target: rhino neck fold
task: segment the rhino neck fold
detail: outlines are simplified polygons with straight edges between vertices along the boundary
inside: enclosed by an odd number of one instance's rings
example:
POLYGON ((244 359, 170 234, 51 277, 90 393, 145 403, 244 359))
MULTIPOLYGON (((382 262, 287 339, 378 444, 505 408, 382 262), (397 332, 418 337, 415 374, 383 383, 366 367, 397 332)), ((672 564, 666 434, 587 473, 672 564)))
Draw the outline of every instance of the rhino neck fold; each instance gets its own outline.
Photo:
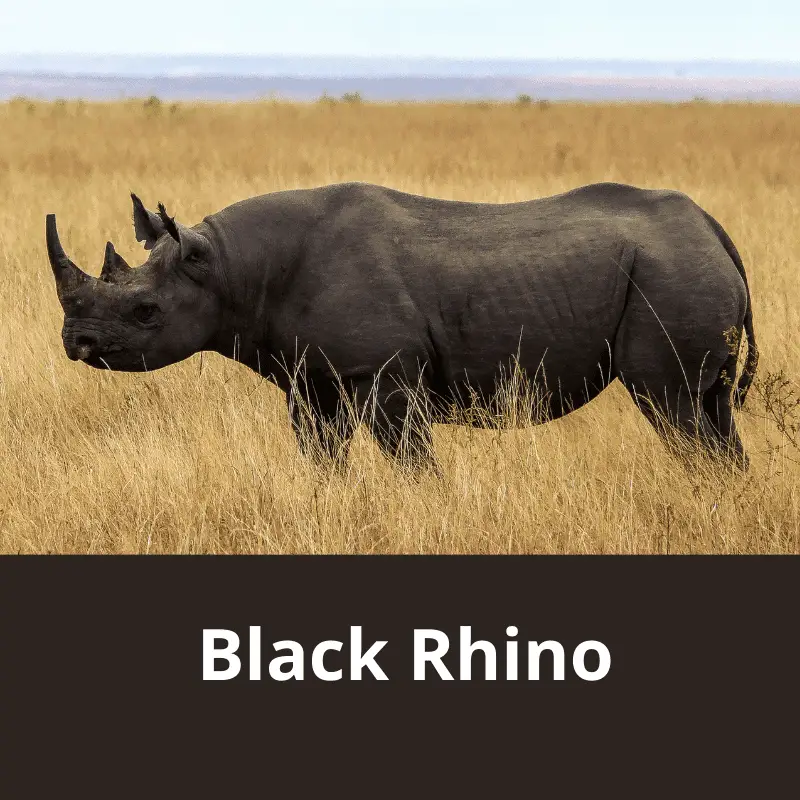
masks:
POLYGON ((270 231, 265 231, 263 226, 247 226, 240 216, 226 210, 206 219, 216 243, 220 267, 217 279, 223 299, 223 313, 220 326, 209 348, 252 369, 265 377, 276 370, 269 339, 269 322, 274 301, 281 294, 275 285, 282 271, 281 248, 276 243, 270 231))

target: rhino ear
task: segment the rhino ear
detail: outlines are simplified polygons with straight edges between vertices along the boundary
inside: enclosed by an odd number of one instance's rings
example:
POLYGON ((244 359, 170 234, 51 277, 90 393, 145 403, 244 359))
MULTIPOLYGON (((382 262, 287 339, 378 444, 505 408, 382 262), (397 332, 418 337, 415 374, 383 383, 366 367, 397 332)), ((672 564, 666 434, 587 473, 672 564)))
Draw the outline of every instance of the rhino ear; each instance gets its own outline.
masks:
POLYGON ((163 204, 159 203, 159 216, 166 230, 180 245, 180 256, 182 261, 201 261, 208 251, 208 242, 206 238, 196 231, 175 221, 173 217, 169 216, 163 204))
POLYGON ((131 193, 131 197, 133 204, 133 222, 137 241, 143 242, 145 249, 151 249, 157 240, 165 231, 164 224, 159 215, 146 209, 141 201, 135 194, 131 193))

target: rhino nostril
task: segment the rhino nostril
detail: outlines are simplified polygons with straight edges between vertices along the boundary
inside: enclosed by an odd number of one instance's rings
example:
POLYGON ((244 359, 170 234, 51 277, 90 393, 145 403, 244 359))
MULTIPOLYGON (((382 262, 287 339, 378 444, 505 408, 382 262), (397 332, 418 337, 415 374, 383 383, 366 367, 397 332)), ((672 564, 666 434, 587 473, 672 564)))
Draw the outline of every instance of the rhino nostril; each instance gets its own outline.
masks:
POLYGON ((75 360, 86 360, 92 355, 96 348, 97 344, 97 339, 90 335, 80 335, 75 337, 69 356, 75 360))

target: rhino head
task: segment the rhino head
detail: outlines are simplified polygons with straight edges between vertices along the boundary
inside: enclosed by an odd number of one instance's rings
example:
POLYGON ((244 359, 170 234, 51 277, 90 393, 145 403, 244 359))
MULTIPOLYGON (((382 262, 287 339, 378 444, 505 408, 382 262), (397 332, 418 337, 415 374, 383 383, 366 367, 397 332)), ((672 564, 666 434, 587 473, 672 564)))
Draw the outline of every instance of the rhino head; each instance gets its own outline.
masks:
POLYGON ((99 279, 86 274, 67 257, 60 243, 54 214, 46 216, 46 238, 49 259, 55 278, 58 297, 64 312, 62 339, 67 356, 97 368, 125 371, 153 370, 172 364, 208 347, 219 325, 222 309, 214 279, 218 257, 208 227, 204 223, 191 229, 174 221, 160 203, 158 213, 147 210, 137 196, 132 194, 135 235, 150 252, 146 262, 139 268, 131 268, 108 241, 99 279))

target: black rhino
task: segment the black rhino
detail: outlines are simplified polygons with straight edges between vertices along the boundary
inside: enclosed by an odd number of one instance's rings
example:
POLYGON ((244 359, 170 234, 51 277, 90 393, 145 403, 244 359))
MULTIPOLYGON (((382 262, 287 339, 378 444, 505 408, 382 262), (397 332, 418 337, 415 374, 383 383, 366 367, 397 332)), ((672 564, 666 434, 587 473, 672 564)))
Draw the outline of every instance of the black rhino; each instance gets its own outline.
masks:
MULTIPOLYGON (((549 418, 561 416, 591 400, 615 379, 621 381, 668 443, 686 433, 711 454, 747 464, 732 414, 732 401, 741 406, 758 363, 748 285, 740 255, 721 225, 683 193, 608 183, 593 184, 551 197, 507 204, 444 201, 359 182, 276 192, 238 202, 189 228, 173 220, 161 204, 155 214, 132 194, 136 237, 150 252, 144 265, 133 270, 108 243, 100 279, 85 274, 64 254, 52 214, 46 218, 47 249, 64 315, 63 342, 68 357, 98 368, 128 371, 156 370, 205 350, 232 357, 273 381, 295 399, 298 385, 310 411, 313 452, 341 456, 353 431, 353 417, 340 413, 342 401, 359 410, 372 403, 368 421, 381 449, 404 464, 435 466, 430 444, 431 424, 453 410, 493 405, 502 376, 520 370, 541 393, 549 418), (742 330, 748 338, 748 357, 738 384, 733 385, 742 330), (416 390, 414 399, 400 385, 416 390)), ((297 433, 304 427, 299 402, 288 403, 297 433)))

